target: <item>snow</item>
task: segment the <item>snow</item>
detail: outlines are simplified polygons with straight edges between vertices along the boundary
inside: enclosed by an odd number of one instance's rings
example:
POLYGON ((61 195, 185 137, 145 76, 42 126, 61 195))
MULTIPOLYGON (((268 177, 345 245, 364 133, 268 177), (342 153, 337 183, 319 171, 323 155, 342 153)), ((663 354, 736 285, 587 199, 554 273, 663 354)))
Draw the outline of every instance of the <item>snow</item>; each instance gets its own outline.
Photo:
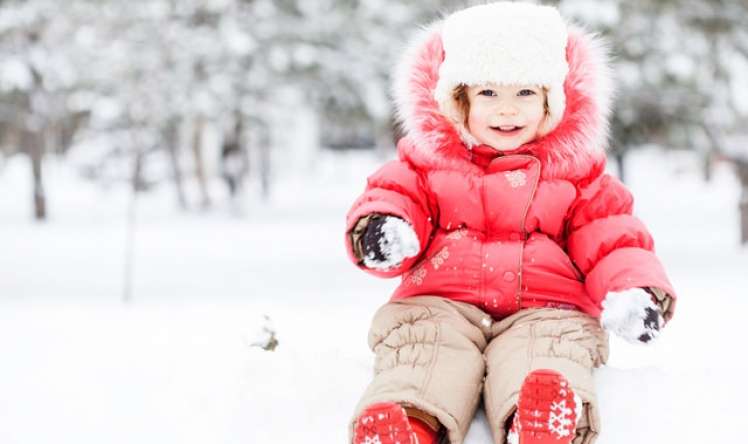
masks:
MULTIPOLYGON (((600 319, 602 326, 608 331, 616 334, 630 342, 635 342, 645 333, 650 338, 656 338, 660 331, 645 327, 646 308, 657 311, 657 307, 653 301, 651 296, 643 290, 638 288, 633 288, 617 292, 608 293, 602 303, 603 310, 600 319)), ((659 326, 664 323, 660 317, 659 326)))
POLYGON ((724 143, 724 154, 728 157, 736 159, 740 161, 747 162, 748 160, 748 135, 731 135, 723 137, 724 143))
POLYGON ((694 60, 690 57, 680 54, 673 54, 667 57, 665 64, 668 72, 681 80, 687 80, 692 78, 696 69, 694 60))
MULTIPOLYGON (((247 202, 245 219, 217 210, 212 213, 177 213, 172 189, 160 188, 139 198, 132 302, 122 305, 127 192, 115 186, 104 191, 82 182, 60 162, 46 163, 51 221, 31 224, 30 185, 27 160, 14 156, 0 170, 1 255, 0 300, 0 442, 13 444, 70 443, 314 443, 345 442, 349 416, 369 380, 374 359, 365 342, 371 317, 395 287, 397 281, 376 279, 352 266, 343 249, 344 214, 380 161, 370 156, 331 157, 303 174, 285 175, 269 204, 247 202), (252 345, 267 325, 267 315, 280 343, 272 353, 252 345)), ((729 165, 719 164, 711 184, 700 183, 698 160, 687 154, 645 150, 632 155, 627 164, 632 189, 637 199, 637 213, 648 225, 680 299, 673 319, 653 345, 635 346, 613 337, 610 362, 595 374, 604 430, 598 444, 643 442, 690 443, 734 441, 742 435, 748 361, 744 358, 741 325, 745 325, 748 251, 738 245, 737 203, 740 191, 729 165)), ((492 442, 484 414, 478 412, 465 444, 492 442)))
POLYGON ((507 434, 507 444, 519 444, 519 437, 518 433, 514 430, 512 428, 507 434))
POLYGON ((620 22, 620 13, 618 4, 616 2, 593 0, 577 0, 572 2, 562 2, 558 5, 559 9, 564 16, 573 18, 579 20, 588 25, 601 25, 614 26, 620 22))
POLYGON ((276 336, 276 332, 269 317, 265 315, 262 329, 256 333, 255 340, 250 345, 259 347, 265 350, 272 351, 278 344, 276 336))
POLYGON ((380 250, 385 257, 385 260, 376 260, 373 252, 364 257, 364 264, 368 267, 376 269, 386 270, 396 266, 403 262, 404 259, 411 257, 416 256, 420 250, 419 242, 416 234, 410 224, 397 217, 386 216, 383 224, 381 228, 381 237, 379 241, 380 250))
POLYGON ((32 76, 29 68, 26 63, 18 58, 8 58, 0 63, 0 91, 11 91, 15 89, 20 90, 26 90, 30 89, 33 82, 32 76))

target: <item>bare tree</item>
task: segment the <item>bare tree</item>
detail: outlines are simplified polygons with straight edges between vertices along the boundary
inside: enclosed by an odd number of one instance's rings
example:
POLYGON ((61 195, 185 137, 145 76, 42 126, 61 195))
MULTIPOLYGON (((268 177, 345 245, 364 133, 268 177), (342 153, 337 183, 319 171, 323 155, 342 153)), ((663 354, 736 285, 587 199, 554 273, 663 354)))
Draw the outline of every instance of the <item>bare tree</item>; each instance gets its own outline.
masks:
POLYGON ((739 204, 740 212, 741 240, 742 245, 748 244, 748 159, 739 159, 734 162, 738 177, 740 180, 742 190, 739 204))
POLYGON ((177 197, 178 206, 183 210, 188 210, 188 205, 184 185, 184 181, 182 168, 180 160, 179 149, 179 121, 175 118, 171 118, 167 123, 163 129, 162 138, 164 144, 168 152, 172 173, 172 177, 177 197))

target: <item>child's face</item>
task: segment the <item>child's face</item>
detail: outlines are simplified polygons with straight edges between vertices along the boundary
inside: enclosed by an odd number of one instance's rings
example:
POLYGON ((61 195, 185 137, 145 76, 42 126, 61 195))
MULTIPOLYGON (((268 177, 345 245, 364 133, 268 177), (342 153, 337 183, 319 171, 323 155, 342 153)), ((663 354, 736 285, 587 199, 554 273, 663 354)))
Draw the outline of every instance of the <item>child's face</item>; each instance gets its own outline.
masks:
POLYGON ((467 92, 470 105, 468 120, 468 128, 470 132, 480 143, 488 145, 497 150, 506 151, 515 149, 537 137, 540 126, 546 117, 545 108, 545 91, 540 87, 532 85, 513 85, 505 86, 489 83, 490 84, 468 87, 467 92))

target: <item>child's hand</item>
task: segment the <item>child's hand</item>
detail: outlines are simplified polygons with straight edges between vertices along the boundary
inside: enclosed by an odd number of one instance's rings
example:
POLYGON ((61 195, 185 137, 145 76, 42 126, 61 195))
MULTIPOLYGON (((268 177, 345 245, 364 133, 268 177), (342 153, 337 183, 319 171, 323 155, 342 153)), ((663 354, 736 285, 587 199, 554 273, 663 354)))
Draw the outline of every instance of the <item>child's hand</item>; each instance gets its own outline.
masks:
POLYGON ((657 337, 664 322, 661 308, 653 301, 652 296, 643 289, 639 288, 634 288, 619 292, 609 292, 602 304, 601 325, 607 330, 632 343, 646 343, 657 337))
POLYGON ((361 244, 363 255, 363 261, 366 266, 373 269, 385 270, 398 265, 406 258, 416 256, 420 249, 418 238, 411 225, 398 217, 381 215, 373 215, 370 219, 361 240, 361 244))

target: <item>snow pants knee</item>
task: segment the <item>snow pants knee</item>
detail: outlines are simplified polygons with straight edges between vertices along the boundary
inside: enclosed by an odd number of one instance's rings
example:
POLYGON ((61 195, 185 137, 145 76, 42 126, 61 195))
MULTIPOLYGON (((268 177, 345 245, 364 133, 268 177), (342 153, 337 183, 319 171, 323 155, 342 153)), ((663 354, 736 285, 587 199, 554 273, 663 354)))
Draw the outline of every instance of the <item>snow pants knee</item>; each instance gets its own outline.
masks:
POLYGON ((599 421, 591 370, 607 360, 607 337, 602 331, 597 320, 579 312, 555 309, 526 309, 497 322, 476 306, 439 297, 420 296, 388 303, 379 309, 374 318, 369 334, 369 344, 376 356, 373 379, 356 407, 351 425, 366 406, 380 402, 394 402, 420 410, 433 416, 446 428, 449 444, 461 444, 483 394, 487 417, 497 444, 505 443, 505 424, 514 412, 520 386, 528 372, 538 368, 554 369, 563 373, 585 404, 574 444, 591 444, 599 432, 599 421))

